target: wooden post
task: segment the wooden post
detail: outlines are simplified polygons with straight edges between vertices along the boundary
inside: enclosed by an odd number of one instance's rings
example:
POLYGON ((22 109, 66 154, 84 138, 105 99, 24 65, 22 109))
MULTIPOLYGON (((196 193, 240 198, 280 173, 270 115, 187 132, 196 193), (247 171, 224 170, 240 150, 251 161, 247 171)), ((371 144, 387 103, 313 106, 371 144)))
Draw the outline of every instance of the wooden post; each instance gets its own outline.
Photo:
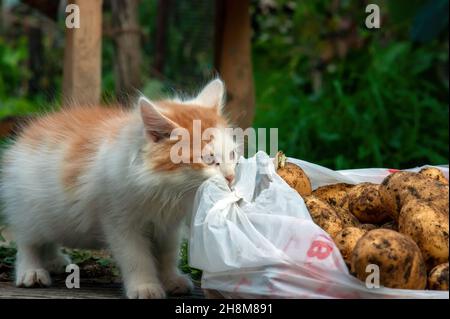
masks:
POLYGON ((157 15, 156 32, 155 51, 155 55, 153 71, 155 77, 161 78, 164 73, 164 68, 166 57, 167 28, 169 16, 169 10, 171 5, 170 0, 158 0, 157 15))
POLYGON ((65 50, 64 55, 63 94, 63 105, 97 104, 100 102, 101 86, 101 53, 102 31, 102 0, 71 0, 67 2, 79 6, 80 20, 80 28, 66 28, 65 50))
POLYGON ((254 102, 255 104, 251 52, 251 32, 249 8, 249 0, 222 0, 217 2, 217 12, 215 64, 227 88, 227 103, 225 110, 230 116, 232 121, 239 127, 244 129, 252 125, 254 114, 254 102))
POLYGON ((116 46, 115 56, 116 86, 116 94, 119 100, 124 103, 128 102, 130 95, 134 93, 136 89, 140 89, 141 83, 141 58, 140 31, 138 17, 138 8, 139 0, 112 0, 111 4, 114 34, 114 38, 116 46))

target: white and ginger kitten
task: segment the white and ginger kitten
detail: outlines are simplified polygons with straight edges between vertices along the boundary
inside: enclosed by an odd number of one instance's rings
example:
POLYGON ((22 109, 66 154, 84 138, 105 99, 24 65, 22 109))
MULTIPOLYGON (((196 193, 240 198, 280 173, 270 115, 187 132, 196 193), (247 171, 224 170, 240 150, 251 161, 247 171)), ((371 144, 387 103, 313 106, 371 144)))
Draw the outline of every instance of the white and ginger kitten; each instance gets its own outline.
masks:
POLYGON ((16 282, 18 286, 30 287, 36 285, 47 286, 51 284, 50 272, 63 269, 71 261, 59 251, 60 245, 76 248, 109 248, 121 271, 126 293, 129 298, 163 298, 168 293, 187 293, 193 288, 190 279, 180 273, 177 267, 179 251, 179 229, 184 216, 189 212, 195 191, 202 182, 211 176, 219 173, 232 182, 237 157, 232 136, 223 129, 229 125, 221 113, 225 87, 220 79, 211 81, 194 99, 182 101, 178 99, 153 102, 141 97, 134 110, 108 107, 75 107, 44 116, 30 123, 18 137, 16 141, 4 154, 1 190, 5 214, 17 243, 16 282), (196 152, 190 152, 190 162, 175 164, 170 158, 171 148, 177 141, 170 137, 172 129, 181 127, 192 133, 194 120, 201 120, 202 131, 209 127, 218 128, 218 132, 209 143, 202 141, 200 146, 209 148, 208 161, 193 158, 196 152))

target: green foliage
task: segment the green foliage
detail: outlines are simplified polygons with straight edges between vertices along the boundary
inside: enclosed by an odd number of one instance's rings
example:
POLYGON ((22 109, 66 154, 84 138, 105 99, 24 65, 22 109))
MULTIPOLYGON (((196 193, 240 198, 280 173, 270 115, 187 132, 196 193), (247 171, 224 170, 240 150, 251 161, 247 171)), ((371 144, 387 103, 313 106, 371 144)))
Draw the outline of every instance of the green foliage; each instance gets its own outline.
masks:
POLYGON ((438 36, 440 32, 446 28, 448 29, 449 15, 449 0, 436 0, 434 1, 430 1, 425 4, 415 18, 413 26, 411 30, 411 36, 415 41, 422 42, 427 42, 438 36))
POLYGON ((212 76, 213 72, 214 1, 184 1, 172 2, 169 12, 167 27, 165 31, 166 45, 164 58, 165 62, 162 74, 157 74, 154 66, 156 50, 158 1, 144 1, 140 3, 139 18, 144 36, 143 41, 144 57, 143 70, 143 90, 148 89, 152 94, 157 87, 156 96, 172 94, 174 90, 188 91, 195 90, 212 76))
POLYGON ((22 88, 23 81, 26 81, 29 76, 28 69, 22 66, 26 63, 27 55, 26 41, 23 37, 17 41, 16 46, 8 45, 0 36, 0 114, 0 118, 7 115, 26 112, 28 109, 30 104, 28 100, 19 96, 23 95, 22 88))
POLYGON ((17 251, 15 247, 13 246, 0 246, 0 263, 6 264, 11 266, 14 265, 17 251))
POLYGON ((30 73, 27 67, 28 54, 27 47, 27 38, 21 37, 13 41, 6 41, 0 36, 0 119, 7 116, 16 115, 24 115, 37 112, 41 112, 47 110, 55 104, 48 102, 44 93, 34 96, 27 95, 27 82, 30 77, 30 73))
POLYGON ((188 258, 188 245, 187 241, 183 241, 180 252, 180 262, 179 266, 182 272, 187 274, 195 281, 199 281, 201 278, 202 273, 201 270, 189 267, 188 258))
POLYGON ((20 93, 19 91, 21 82, 27 79, 29 75, 28 70, 22 66, 26 62, 27 56, 26 39, 22 38, 18 40, 16 46, 10 46, 6 44, 4 40, 0 37, 0 68, 1 72, 0 81, 0 96, 5 96, 7 93, 12 95, 20 93))
POLYGON ((323 1, 303 3, 297 6, 290 21, 282 12, 271 17, 276 20, 269 23, 261 18, 261 33, 255 38, 254 65, 257 96, 256 127, 279 127, 279 147, 289 155, 338 169, 364 167, 390 167, 403 168, 426 164, 442 164, 448 162, 448 78, 443 75, 448 64, 448 45, 445 39, 435 39, 431 42, 421 45, 414 44, 408 37, 413 16, 405 19, 411 23, 401 26, 386 22, 379 31, 368 31, 362 25, 353 30, 344 30, 363 42, 358 46, 352 47, 354 39, 347 37, 340 39, 342 45, 348 44, 348 54, 328 58, 329 44, 336 40, 332 37, 326 36, 327 32, 340 31, 333 26, 343 25, 345 13, 361 21, 365 18, 352 10, 359 10, 364 14, 360 7, 346 7, 345 4, 330 17, 324 14, 328 5, 323 1), (314 72, 320 76, 319 89, 314 88, 314 72), (397 30, 392 35, 382 30, 397 30), (276 31, 286 25, 286 32, 276 31))
POLYGON ((91 251, 87 250, 76 249, 72 249, 68 250, 66 249, 65 248, 64 253, 69 253, 72 259, 72 262, 76 264, 80 264, 94 258, 91 251))

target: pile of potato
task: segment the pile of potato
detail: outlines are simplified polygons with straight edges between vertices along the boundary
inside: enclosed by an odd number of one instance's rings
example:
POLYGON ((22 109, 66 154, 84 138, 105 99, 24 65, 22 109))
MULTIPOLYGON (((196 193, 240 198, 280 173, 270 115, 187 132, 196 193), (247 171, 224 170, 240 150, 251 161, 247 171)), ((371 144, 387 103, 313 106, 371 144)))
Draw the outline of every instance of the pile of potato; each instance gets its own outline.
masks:
POLYGON ((381 184, 365 183, 354 185, 341 183, 320 187, 313 191, 308 177, 301 168, 288 162, 291 174, 286 174, 286 165, 277 167, 277 171, 290 186, 296 189, 303 198, 314 221, 333 238, 352 274, 364 282, 369 274, 365 268, 370 264, 376 264, 380 271, 380 284, 385 287, 407 289, 419 289, 448 290, 449 224, 449 190, 448 181, 438 168, 426 168, 417 173, 401 171, 390 174, 381 184))

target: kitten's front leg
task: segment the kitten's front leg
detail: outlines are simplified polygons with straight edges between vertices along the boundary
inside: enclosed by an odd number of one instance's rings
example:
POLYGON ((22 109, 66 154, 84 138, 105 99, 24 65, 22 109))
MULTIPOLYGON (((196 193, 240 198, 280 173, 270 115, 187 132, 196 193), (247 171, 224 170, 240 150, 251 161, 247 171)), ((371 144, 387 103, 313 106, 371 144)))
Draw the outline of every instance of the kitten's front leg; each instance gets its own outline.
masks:
POLYGON ((128 230, 121 232, 117 230, 121 228, 109 229, 107 237, 109 244, 112 250, 113 255, 120 268, 126 291, 127 297, 131 299, 160 299, 166 297, 165 292, 158 277, 157 271, 153 255, 150 249, 150 240, 141 233, 128 230))
POLYGON ((178 267, 180 246, 179 231, 177 228, 168 232, 160 233, 157 242, 157 255, 159 266, 161 280, 166 291, 171 294, 189 294, 193 289, 193 285, 189 276, 181 273, 178 267))
POLYGON ((38 285, 43 286, 50 286, 51 280, 49 273, 44 267, 45 263, 43 259, 43 247, 40 245, 18 242, 17 245, 16 275, 16 286, 31 287, 38 285))

